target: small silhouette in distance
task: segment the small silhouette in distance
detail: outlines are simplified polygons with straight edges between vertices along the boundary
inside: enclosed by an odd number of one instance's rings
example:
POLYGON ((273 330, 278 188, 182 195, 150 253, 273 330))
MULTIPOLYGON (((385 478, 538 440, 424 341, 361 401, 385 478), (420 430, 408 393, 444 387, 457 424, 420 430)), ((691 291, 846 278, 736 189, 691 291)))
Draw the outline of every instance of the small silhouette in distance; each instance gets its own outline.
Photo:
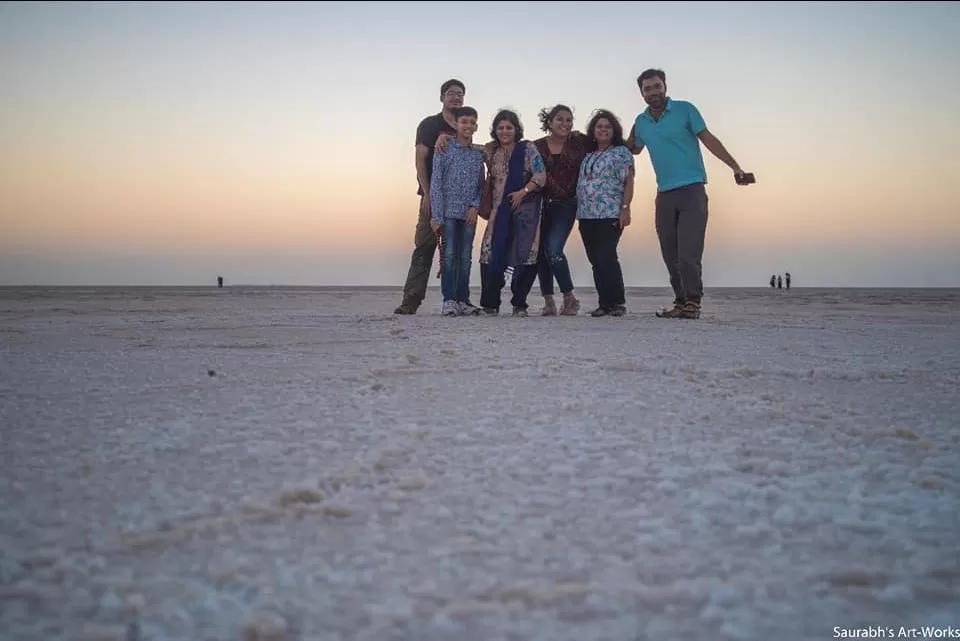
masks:
POLYGON ((778 289, 782 289, 783 286, 782 277, 778 275, 777 278, 777 287, 778 289))
POLYGON ((224 280, 222 276, 218 276, 217 279, 218 284, 218 288, 222 288, 223 286, 223 280, 224 280))
POLYGON ((775 288, 776 286, 776 275, 771 275, 769 282, 769 284, 771 288, 775 288))
POLYGON ((788 271, 785 274, 785 282, 786 288, 788 291, 791 287, 791 275, 788 271))

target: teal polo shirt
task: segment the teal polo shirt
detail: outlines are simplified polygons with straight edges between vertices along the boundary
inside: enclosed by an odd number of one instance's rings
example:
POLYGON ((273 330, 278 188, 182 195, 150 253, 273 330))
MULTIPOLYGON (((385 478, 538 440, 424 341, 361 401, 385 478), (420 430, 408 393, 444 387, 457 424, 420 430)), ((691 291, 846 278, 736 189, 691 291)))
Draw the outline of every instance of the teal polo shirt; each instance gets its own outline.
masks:
POLYGON ((664 112, 658 122, 649 114, 649 108, 636 117, 634 125, 635 141, 647 148, 656 177, 658 191, 662 192, 697 183, 707 183, 707 178, 698 134, 705 129, 706 125, 699 111, 692 103, 668 98, 664 112))

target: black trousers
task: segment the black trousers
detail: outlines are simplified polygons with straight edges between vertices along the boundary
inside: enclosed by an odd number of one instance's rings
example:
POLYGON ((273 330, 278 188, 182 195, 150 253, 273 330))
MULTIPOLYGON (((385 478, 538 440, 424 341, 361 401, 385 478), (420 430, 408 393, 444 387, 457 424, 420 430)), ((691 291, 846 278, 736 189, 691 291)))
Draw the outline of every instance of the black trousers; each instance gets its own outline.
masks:
POLYGON ((594 282, 599 299, 599 307, 607 311, 617 306, 625 305, 625 289, 617 249, 623 230, 619 223, 619 219, 598 219, 594 220, 582 219, 579 222, 579 229, 587 257, 592 267, 594 282))
MULTIPOLYGON (((505 285, 505 268, 495 275, 488 264, 480 263, 481 289, 481 295, 480 306, 484 308, 499 309, 501 302, 501 291, 505 285)), ((528 308, 527 298, 537 277, 538 269, 537 264, 514 267, 514 276, 511 282, 511 288, 512 294, 511 303, 513 307, 524 309, 528 308)))

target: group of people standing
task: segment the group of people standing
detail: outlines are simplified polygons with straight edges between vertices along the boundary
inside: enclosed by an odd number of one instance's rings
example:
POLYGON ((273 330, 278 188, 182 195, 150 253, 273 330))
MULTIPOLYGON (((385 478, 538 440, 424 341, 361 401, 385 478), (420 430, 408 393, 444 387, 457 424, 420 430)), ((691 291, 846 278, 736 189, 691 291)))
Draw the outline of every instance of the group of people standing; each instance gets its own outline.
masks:
POLYGON ((510 302, 515 316, 528 316, 528 296, 537 278, 544 300, 542 316, 575 315, 581 311, 564 248, 576 222, 591 266, 598 304, 590 316, 622 316, 627 312, 618 245, 631 220, 636 155, 647 149, 657 178, 655 225, 674 294, 673 306, 656 312, 664 318, 699 318, 702 293, 701 263, 708 212, 704 168, 700 142, 732 169, 738 184, 753 182, 707 128, 697 108, 692 103, 667 98, 665 72, 650 68, 636 79, 647 108, 637 116, 627 137, 617 115, 602 109, 594 112, 584 134, 573 129, 573 110, 561 103, 539 113, 543 137, 528 141, 517 113, 503 109, 493 117, 489 142, 480 146, 472 141, 479 124, 476 110, 464 104, 465 84, 455 78, 444 82, 439 93, 444 110, 421 121, 416 135, 416 161, 420 207, 413 254, 398 314, 415 314, 424 300, 438 241, 442 243, 441 285, 444 315, 498 315, 507 267, 513 267, 510 302), (481 295, 478 308, 470 302, 469 283, 477 219, 487 220, 480 246, 481 295), (563 297, 558 308, 554 293, 554 279, 563 297))

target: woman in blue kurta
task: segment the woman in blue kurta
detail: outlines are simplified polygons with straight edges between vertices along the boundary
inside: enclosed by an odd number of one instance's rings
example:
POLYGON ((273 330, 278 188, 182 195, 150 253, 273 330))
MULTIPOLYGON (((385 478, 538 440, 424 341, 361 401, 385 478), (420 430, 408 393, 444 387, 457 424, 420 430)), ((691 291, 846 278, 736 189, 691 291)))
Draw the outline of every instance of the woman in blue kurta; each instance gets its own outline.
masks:
POLYGON ((508 266, 514 267, 515 275, 511 283, 513 315, 527 316, 527 297, 536 278, 540 239, 541 191, 546 181, 544 162, 535 145, 523 138, 523 128, 516 113, 504 109, 495 116, 491 131, 492 142, 485 147, 485 158, 488 168, 486 206, 481 208, 481 216, 488 219, 480 247, 481 305, 484 314, 495 315, 499 313, 505 271, 508 266))
POLYGON ((635 162, 633 155, 624 142, 622 126, 614 114, 601 109, 592 118, 587 129, 590 151, 581 163, 577 187, 577 195, 579 228, 588 259, 591 264, 598 297, 598 307, 590 314, 595 317, 608 315, 623 316, 626 312, 624 282, 617 252, 618 245, 624 228, 630 224, 630 205, 633 195, 635 162))

